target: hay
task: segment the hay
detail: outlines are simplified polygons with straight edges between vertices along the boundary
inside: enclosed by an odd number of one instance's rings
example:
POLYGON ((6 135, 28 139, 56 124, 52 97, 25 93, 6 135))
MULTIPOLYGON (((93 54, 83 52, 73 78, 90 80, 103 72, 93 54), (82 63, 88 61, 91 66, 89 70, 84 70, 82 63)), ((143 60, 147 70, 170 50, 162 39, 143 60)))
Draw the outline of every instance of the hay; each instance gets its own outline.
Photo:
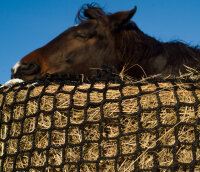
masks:
MULTIPOLYGON (((94 90, 88 95, 87 90, 92 86, 89 84, 81 84, 76 91, 74 86, 64 85, 58 93, 59 84, 53 83, 47 87, 35 85, 28 94, 28 88, 33 87, 30 85, 26 85, 26 89, 15 91, 20 87, 16 87, 8 92, 8 88, 3 89, 0 99, 0 104, 3 110, 1 114, 1 119, 3 123, 0 127, 0 163, 4 171, 12 171, 14 161, 16 161, 16 168, 25 169, 24 172, 30 166, 29 172, 38 171, 43 171, 42 167, 47 163, 53 165, 46 167, 45 171, 61 171, 77 171, 77 167, 82 171, 96 171, 98 167, 102 172, 114 171, 116 167, 119 172, 130 171, 136 170, 134 165, 137 161, 137 169, 151 169, 154 165, 154 156, 157 156, 158 165, 165 167, 171 165, 174 160, 173 153, 177 146, 175 146, 175 128, 178 132, 177 135, 179 142, 189 143, 186 145, 181 145, 176 153, 178 163, 191 163, 193 160, 192 144, 196 139, 195 129, 200 133, 200 126, 194 127, 194 125, 181 125, 184 123, 194 124, 200 117, 200 104, 196 112, 191 104, 196 102, 193 92, 186 89, 191 86, 181 83, 177 83, 177 95, 180 101, 186 105, 176 108, 177 101, 173 84, 165 82, 159 82, 158 86, 162 89, 159 90, 160 103, 155 91, 157 91, 157 86, 151 83, 141 86, 141 90, 147 94, 140 95, 138 86, 124 86, 121 93, 116 84, 109 84, 109 88, 104 96, 103 91, 105 88, 105 83, 97 83, 92 87, 98 90, 94 90), (119 154, 121 155, 117 160, 117 166, 115 163, 115 159, 111 158, 119 154), (165 105, 160 108, 159 119, 156 108, 160 105, 165 105), (120 115, 119 98, 121 101, 121 107, 124 115, 120 115), (136 97, 121 99, 121 97, 131 95, 136 97), (155 149, 158 143, 163 146, 161 149, 155 149), (93 104, 97 106, 92 106, 87 105, 88 99, 93 104), (6 157, 3 163, 1 157, 5 154, 6 157), (141 127, 145 130, 142 132, 137 132, 141 127), (138 146, 140 147, 141 152, 136 152, 138 146), (141 109, 144 109, 138 117, 137 115, 141 109), (78 161, 84 162, 78 167, 78 161), (105 96, 107 101, 102 104, 105 96), (87 111, 82 106, 88 106, 87 111), (99 155, 104 158, 99 161, 99 155), (74 94, 69 93, 74 90, 74 94), (140 145, 137 146, 138 139, 140 145), (180 116, 177 116, 176 110, 180 116), (79 160, 82 155, 83 159, 79 160), (102 107, 98 106, 100 103, 102 107), (102 120, 105 118, 109 120, 102 120), (15 154, 20 151, 21 153, 15 154)), ((200 161, 200 149, 198 145, 196 153, 196 159, 200 161)), ((200 100, 200 90, 196 89, 197 98, 200 100)), ((200 163, 193 168, 197 171, 200 171, 200 163)), ((184 171, 184 167, 180 166, 177 170, 184 171)), ((165 171, 163 167, 160 171, 165 171)))

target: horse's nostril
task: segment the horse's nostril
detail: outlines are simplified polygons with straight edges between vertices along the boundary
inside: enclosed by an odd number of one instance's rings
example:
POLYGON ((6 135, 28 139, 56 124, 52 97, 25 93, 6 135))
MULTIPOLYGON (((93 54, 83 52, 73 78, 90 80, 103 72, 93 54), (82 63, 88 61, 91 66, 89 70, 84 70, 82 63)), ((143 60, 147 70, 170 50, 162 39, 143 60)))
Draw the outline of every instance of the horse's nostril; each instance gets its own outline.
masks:
POLYGON ((23 74, 26 75, 30 75, 38 73, 40 69, 39 65, 35 63, 25 63, 21 64, 19 68, 19 72, 23 75, 23 74))
POLYGON ((38 64, 34 63, 30 62, 32 63, 26 63, 18 62, 11 70, 11 77, 12 79, 17 78, 23 79, 27 76, 31 76, 32 74, 32 76, 38 74, 40 71, 40 66, 38 64))

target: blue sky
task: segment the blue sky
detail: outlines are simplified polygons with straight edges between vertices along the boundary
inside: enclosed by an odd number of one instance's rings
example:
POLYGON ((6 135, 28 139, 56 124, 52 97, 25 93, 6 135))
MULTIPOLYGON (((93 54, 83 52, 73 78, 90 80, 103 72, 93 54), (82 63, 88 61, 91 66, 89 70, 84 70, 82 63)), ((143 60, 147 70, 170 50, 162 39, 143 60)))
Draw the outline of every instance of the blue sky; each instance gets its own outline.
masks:
POLYGON ((186 42, 192 45, 200 44, 200 0, 100 0, 96 1, 86 0, 0 0, 0 57, 1 61, 0 66, 0 84, 2 84, 10 79, 11 72, 11 67, 24 56, 34 50, 44 45, 54 38, 69 27, 75 24, 75 17, 78 10, 82 4, 86 3, 97 2, 108 12, 113 12, 132 9, 136 4, 138 9, 132 20, 135 21, 141 30, 151 36, 152 36, 161 41, 167 41, 178 40, 186 42))

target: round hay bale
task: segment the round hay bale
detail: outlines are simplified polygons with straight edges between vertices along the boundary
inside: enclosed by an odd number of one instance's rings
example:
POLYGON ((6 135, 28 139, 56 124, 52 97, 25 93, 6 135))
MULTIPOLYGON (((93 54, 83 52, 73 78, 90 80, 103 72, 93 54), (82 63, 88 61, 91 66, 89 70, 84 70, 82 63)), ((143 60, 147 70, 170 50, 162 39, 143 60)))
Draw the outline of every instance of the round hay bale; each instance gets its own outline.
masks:
POLYGON ((199 143, 200 137, 200 92, 199 83, 182 83, 177 81, 165 80, 155 81, 138 82, 134 84, 118 83, 96 83, 92 84, 84 83, 74 83, 68 84, 63 82, 62 84, 56 82, 41 84, 24 83, 8 87, 1 88, 0 95, 0 171, 53 171, 80 171, 87 172, 100 171, 104 172, 117 171, 121 172, 142 170, 179 171, 192 170, 200 171, 200 147, 199 143))

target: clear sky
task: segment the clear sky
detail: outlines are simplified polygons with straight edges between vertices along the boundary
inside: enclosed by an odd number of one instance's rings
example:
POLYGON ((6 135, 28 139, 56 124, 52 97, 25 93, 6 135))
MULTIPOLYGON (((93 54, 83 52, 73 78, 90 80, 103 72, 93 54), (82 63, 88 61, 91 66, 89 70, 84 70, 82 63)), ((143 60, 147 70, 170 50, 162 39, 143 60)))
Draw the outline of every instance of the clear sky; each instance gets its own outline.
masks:
POLYGON ((138 10, 132 20, 135 21, 141 30, 151 36, 152 36, 161 41, 169 41, 176 40, 183 41, 192 45, 200 44, 200 0, 97 0, 90 1, 92 0, 0 0, 0 60, 1 58, 0 67, 0 84, 2 84, 10 79, 11 71, 11 67, 24 56, 34 50, 44 45, 54 38, 69 27, 75 24, 75 17, 78 10, 82 4, 86 3, 97 2, 108 12, 114 12, 122 10, 130 10, 137 4, 138 10))

